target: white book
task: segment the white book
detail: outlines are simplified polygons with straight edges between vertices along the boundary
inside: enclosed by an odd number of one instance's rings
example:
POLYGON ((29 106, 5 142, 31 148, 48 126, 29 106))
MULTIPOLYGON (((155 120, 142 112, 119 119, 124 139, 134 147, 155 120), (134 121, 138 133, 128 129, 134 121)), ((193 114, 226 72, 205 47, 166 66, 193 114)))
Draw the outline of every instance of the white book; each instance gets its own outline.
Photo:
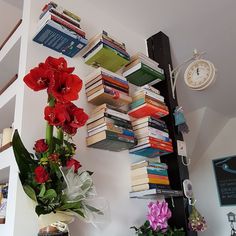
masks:
POLYGON ((135 92, 134 91, 133 97, 137 96, 141 94, 144 94, 150 97, 160 101, 163 102, 164 102, 164 97, 153 92, 145 89, 140 89, 142 90, 139 90, 135 92))
POLYGON ((158 134, 163 136, 169 138, 169 134, 168 133, 152 127, 148 126, 140 129, 136 130, 135 129, 135 134, 141 134, 143 133, 150 134, 148 133, 153 134, 158 134))
POLYGON ((105 124, 107 123, 102 123, 102 124, 95 127, 91 129, 87 130, 88 133, 100 128, 107 125, 105 124))
POLYGON ((89 87, 85 89, 85 91, 86 93, 97 87, 98 87, 98 86, 103 84, 103 82, 104 81, 100 80, 99 81, 95 83, 89 87))
MULTIPOLYGON (((156 194, 157 190, 156 192, 156 189, 149 189, 149 184, 143 184, 141 185, 133 186, 132 189, 133 192, 130 192, 129 196, 131 197, 129 198, 133 198, 144 197, 148 195, 151 195, 156 194), (146 190, 143 190, 144 189, 146 190)), ((150 199, 150 196, 149 197, 150 199)))
POLYGON ((153 92, 159 95, 160 95, 160 91, 149 84, 147 84, 141 87, 141 89, 142 89, 153 92))
POLYGON ((127 79, 121 75, 115 73, 105 69, 101 67, 100 67, 96 69, 86 77, 86 84, 90 82, 98 76, 102 74, 104 74, 108 76, 117 78, 123 81, 127 82, 127 79))
POLYGON ((91 136, 103 131, 107 130, 109 128, 105 125, 106 126, 103 125, 102 127, 98 128, 96 126, 96 129, 92 131, 88 131, 88 136, 91 136))

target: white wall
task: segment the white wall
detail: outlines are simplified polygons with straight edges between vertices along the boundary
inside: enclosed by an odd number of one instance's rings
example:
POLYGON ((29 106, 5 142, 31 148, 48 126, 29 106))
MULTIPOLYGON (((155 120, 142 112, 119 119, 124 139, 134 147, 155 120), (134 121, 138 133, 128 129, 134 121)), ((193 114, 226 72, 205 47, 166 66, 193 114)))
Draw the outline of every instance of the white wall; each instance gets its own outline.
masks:
MULTIPOLYGON (((214 159, 230 156, 236 154, 235 138, 236 122, 236 118, 234 118, 229 120, 225 126, 218 135, 217 135, 203 155, 198 157, 198 161, 195 164, 191 169, 190 177, 193 183, 195 196, 197 200, 197 206, 200 211, 205 217, 207 221, 208 225, 207 231, 203 233, 199 233, 199 235, 210 236, 226 236, 230 235, 230 229, 226 214, 231 211, 236 213, 236 206, 226 207, 221 207, 219 201, 215 178, 213 170, 212 161, 214 159)), ((215 127, 219 124, 215 123, 215 127)))
MULTIPOLYGON (((129 199, 130 180, 130 157, 127 151, 118 153, 87 148, 85 144, 86 132, 85 126, 78 133, 74 140, 78 147, 78 158, 81 162, 84 168, 95 172, 93 178, 95 184, 99 195, 104 197, 110 202, 111 217, 111 221, 109 225, 101 231, 90 225, 77 221, 70 226, 72 235, 90 236, 91 235, 114 236, 135 235, 129 228, 134 225, 139 225, 145 220, 147 201, 141 200, 133 200, 129 199)), ((103 29, 107 31, 115 37, 126 43, 127 48, 130 53, 140 51, 145 53, 146 47, 144 39, 123 26, 111 19, 107 19, 106 14, 88 3, 85 3, 80 5, 74 1, 62 1, 56 1, 62 5, 78 14, 82 16, 82 28, 84 28, 90 37, 98 33, 103 29)), ((45 91, 37 93, 25 88, 24 109, 22 135, 24 141, 28 149, 32 148, 35 140, 43 137, 44 131, 43 109, 46 104, 46 95, 45 91)), ((59 57, 59 54, 47 48, 32 42, 32 38, 35 33, 38 17, 42 7, 47 1, 31 1, 31 21, 28 47, 28 61, 27 66, 28 70, 36 65, 40 62, 45 60, 47 56, 59 57)), ((82 79, 93 70, 91 67, 86 66, 80 58, 71 59, 67 58, 69 65, 76 67, 76 72, 82 79)), ((85 109, 88 113, 93 107, 87 103, 84 91, 83 89, 77 104, 85 109)))

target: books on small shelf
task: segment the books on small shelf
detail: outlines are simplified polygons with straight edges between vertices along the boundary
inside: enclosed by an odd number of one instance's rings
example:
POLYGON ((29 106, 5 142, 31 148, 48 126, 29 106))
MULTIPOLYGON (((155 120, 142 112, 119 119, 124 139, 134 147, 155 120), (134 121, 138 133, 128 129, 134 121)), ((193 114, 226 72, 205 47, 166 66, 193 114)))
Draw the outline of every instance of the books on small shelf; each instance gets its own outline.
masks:
POLYGON ((89 102, 95 105, 101 105, 105 103, 118 107, 126 105, 132 102, 132 98, 129 95, 129 86, 127 80, 123 77, 119 75, 100 67, 93 72, 88 76, 86 80, 85 89, 88 101, 89 102))
POLYGON ((85 63, 94 67, 102 67, 113 72, 115 72, 121 68, 129 62, 130 58, 129 54, 127 53, 126 48, 124 43, 120 42, 109 35, 108 36, 107 32, 103 31, 102 33, 95 36, 90 40, 88 44, 84 49, 82 53, 82 55, 85 61, 85 63))
POLYGON ((169 135, 167 127, 164 121, 161 120, 154 117, 149 116, 139 119, 138 119, 132 122, 132 126, 134 131, 135 136, 137 139, 137 145, 131 149, 130 148, 130 153, 133 154, 143 156, 150 158, 151 158, 168 154, 173 152, 172 140, 169 137, 169 135))
POLYGON ((153 162, 146 160, 145 160, 131 164, 131 193, 135 192, 146 191, 151 189, 166 190, 170 190, 170 184, 168 176, 167 166, 165 163, 153 162))
POLYGON ((69 57, 75 56, 81 49, 87 45, 87 40, 85 36, 85 32, 81 29, 80 25, 80 21, 81 21, 80 17, 73 13, 67 10, 53 2, 51 2, 45 5, 40 16, 40 19, 38 23, 37 32, 33 39, 36 42, 63 54, 69 57))
POLYGON ((154 84, 164 80, 164 73, 163 69, 160 68, 158 63, 149 58, 143 54, 142 53, 138 53, 132 57, 131 58, 130 63, 126 65, 123 71, 123 76, 126 77, 129 82, 138 86, 142 86, 149 83, 154 84))
POLYGON ((152 116, 156 118, 159 118, 165 116, 169 114, 168 108, 165 104, 164 99, 164 97, 160 95, 159 91, 154 88, 153 87, 148 85, 149 86, 144 86, 140 88, 133 94, 132 98, 132 102, 130 105, 131 110, 129 111, 129 115, 135 118, 142 118, 146 116, 152 116))
POLYGON ((86 146, 118 152, 119 151, 126 150, 132 147, 136 144, 136 141, 130 120, 130 118, 125 111, 111 106, 107 104, 103 104, 94 109, 87 123, 88 136, 86 140, 88 145, 86 146))

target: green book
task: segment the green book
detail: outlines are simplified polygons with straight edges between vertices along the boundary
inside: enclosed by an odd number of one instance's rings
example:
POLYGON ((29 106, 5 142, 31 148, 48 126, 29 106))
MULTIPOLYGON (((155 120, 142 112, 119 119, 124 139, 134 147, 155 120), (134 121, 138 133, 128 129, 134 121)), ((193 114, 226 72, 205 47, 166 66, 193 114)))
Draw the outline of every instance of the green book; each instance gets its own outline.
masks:
POLYGON ((129 61, 126 57, 117 51, 108 46, 102 44, 92 52, 91 53, 87 58, 86 56, 85 63, 87 64, 96 67, 102 67, 110 71, 115 72, 130 62, 129 61))
POLYGON ((129 82, 138 86, 142 86, 156 80, 156 82, 159 82, 165 79, 164 74, 159 71, 155 70, 152 68, 142 63, 138 63, 138 64, 131 68, 127 71, 123 73, 123 76, 126 77, 129 82))

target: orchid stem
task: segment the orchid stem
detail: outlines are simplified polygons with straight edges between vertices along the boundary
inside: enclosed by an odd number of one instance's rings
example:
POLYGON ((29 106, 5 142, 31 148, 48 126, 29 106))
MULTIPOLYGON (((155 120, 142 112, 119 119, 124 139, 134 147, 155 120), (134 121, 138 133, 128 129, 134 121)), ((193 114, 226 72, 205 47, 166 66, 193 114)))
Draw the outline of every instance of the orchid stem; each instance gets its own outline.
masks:
MULTIPOLYGON (((47 123, 46 128, 46 141, 49 147, 49 155, 53 153, 53 130, 54 126, 47 123)), ((53 97, 49 97, 48 101, 48 105, 51 107, 53 107, 55 105, 55 101, 53 97)))

